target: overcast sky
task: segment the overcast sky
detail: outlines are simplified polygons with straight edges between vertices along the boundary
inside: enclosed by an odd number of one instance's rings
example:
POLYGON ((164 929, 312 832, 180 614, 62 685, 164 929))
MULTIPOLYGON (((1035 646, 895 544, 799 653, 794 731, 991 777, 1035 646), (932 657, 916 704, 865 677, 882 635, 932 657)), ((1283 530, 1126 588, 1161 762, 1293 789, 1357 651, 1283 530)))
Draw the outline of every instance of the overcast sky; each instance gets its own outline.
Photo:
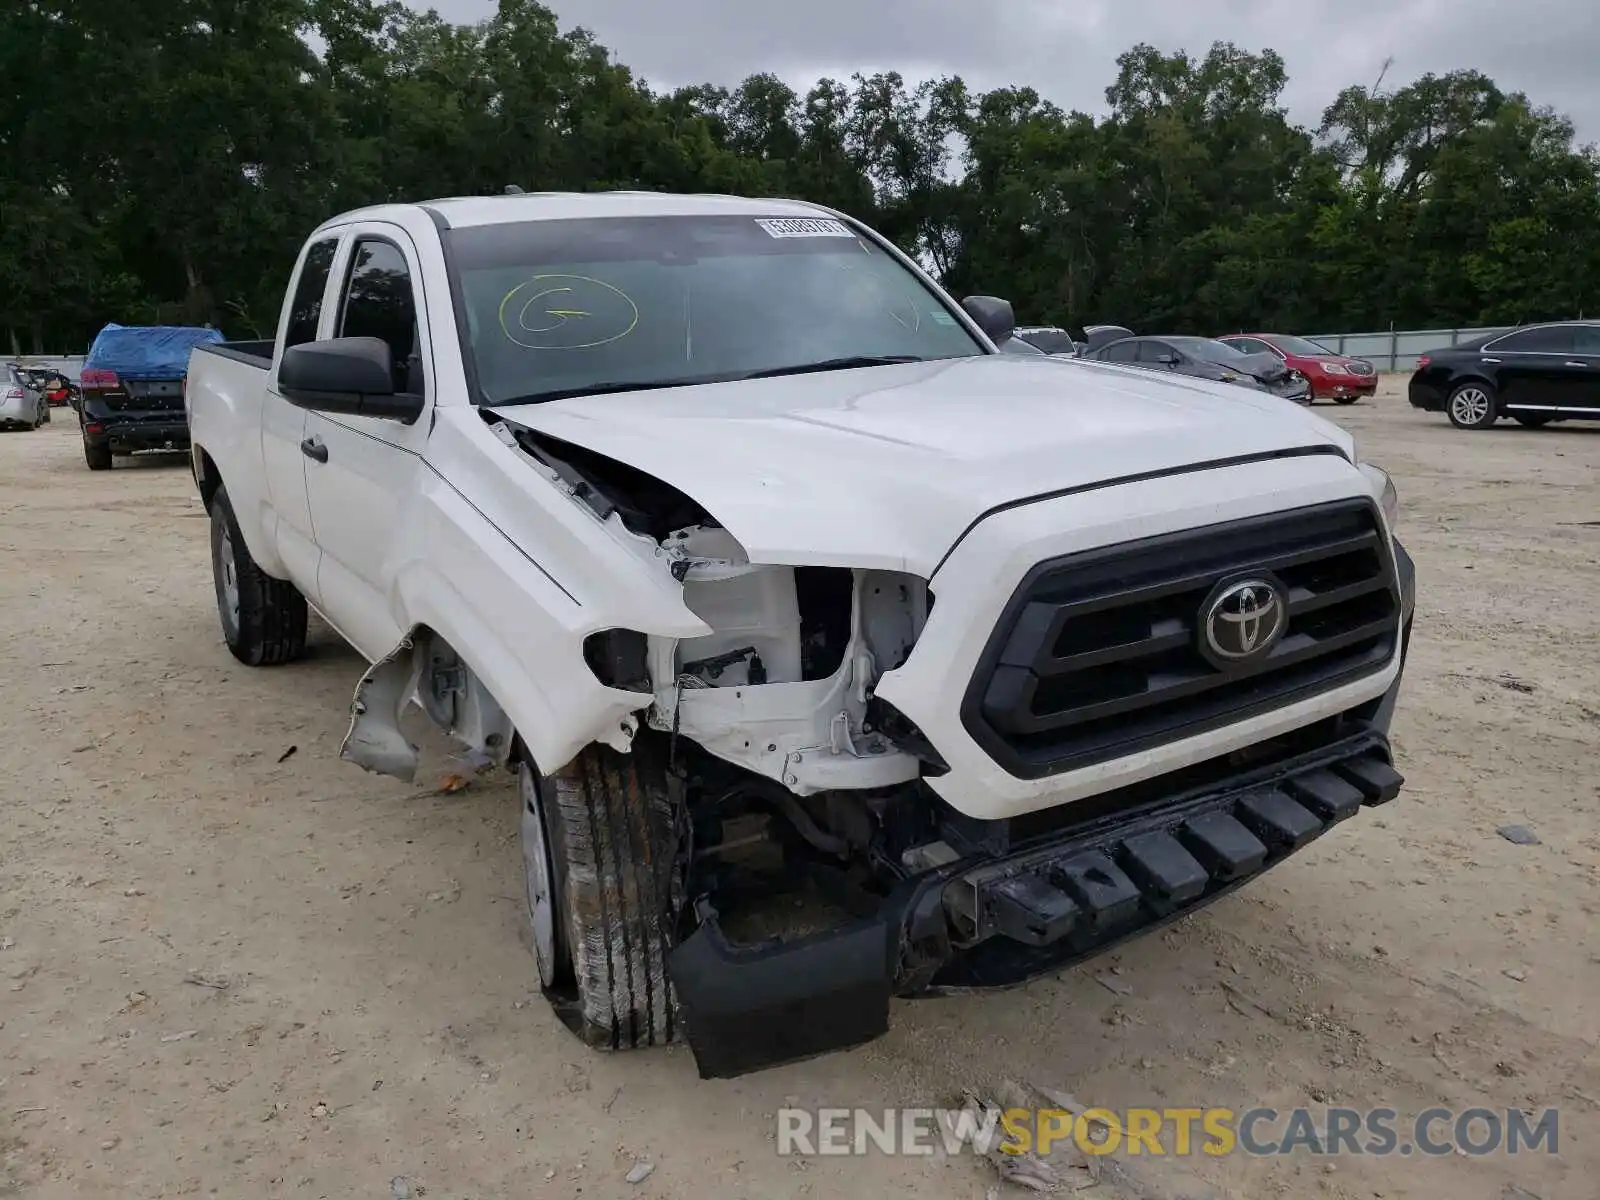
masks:
MULTIPOLYGON (((1217 39, 1231 40, 1247 49, 1275 48, 1286 58, 1290 81, 1285 100, 1295 120, 1314 126, 1341 86, 1372 82, 1387 56, 1395 59, 1387 82, 1404 83, 1424 73, 1476 66, 1508 90, 1524 90, 1536 104, 1549 104, 1573 117, 1582 140, 1600 141, 1600 0, 1183 0, 804 0, 548 0, 565 29, 581 24, 659 90, 706 81, 732 86, 748 74, 769 70, 802 90, 819 76, 896 69, 909 80, 957 73, 978 89, 1028 84, 1063 107, 1101 113, 1117 55, 1139 41, 1198 55, 1217 39)), ((442 16, 471 22, 493 13, 494 0, 433 0, 442 16)))

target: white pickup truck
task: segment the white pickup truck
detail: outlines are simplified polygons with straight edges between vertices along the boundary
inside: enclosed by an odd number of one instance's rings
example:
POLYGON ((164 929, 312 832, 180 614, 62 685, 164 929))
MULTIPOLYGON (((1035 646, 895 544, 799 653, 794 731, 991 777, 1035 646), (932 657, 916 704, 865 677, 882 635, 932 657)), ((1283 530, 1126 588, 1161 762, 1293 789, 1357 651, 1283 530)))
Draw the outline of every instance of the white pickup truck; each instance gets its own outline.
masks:
POLYGON ((1387 738, 1410 631, 1415 573, 1394 536, 1395 491, 1339 428, 1268 394, 1112 365, 997 353, 1014 326, 1009 304, 987 296, 956 303, 888 241, 843 214, 793 201, 612 192, 463 198, 352 211, 316 229, 296 262, 274 342, 198 347, 186 391, 194 477, 210 513, 216 597, 228 647, 245 664, 285 664, 301 653, 311 606, 372 664, 356 687, 343 758, 409 780, 419 758, 400 721, 414 707, 455 737, 474 766, 518 774, 529 940, 542 985, 563 1020, 592 1045, 617 1048, 687 1039, 703 1076, 726 1076, 863 1042, 886 1030, 891 997, 1011 983, 1072 963, 1214 900, 1401 786, 1387 738))

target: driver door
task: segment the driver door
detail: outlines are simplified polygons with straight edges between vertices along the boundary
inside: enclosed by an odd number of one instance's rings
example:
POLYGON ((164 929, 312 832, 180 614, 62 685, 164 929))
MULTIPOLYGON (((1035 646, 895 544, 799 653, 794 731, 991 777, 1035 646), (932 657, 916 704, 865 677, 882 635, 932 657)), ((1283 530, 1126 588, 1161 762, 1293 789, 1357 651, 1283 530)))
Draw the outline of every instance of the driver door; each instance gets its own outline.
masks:
POLYGON ((405 531, 418 527, 414 514, 421 498, 426 470, 421 459, 432 423, 433 369, 418 253, 408 234, 397 226, 366 221, 349 229, 335 272, 338 283, 329 337, 374 336, 388 342, 393 357, 396 392, 425 396, 424 413, 410 425, 396 419, 307 411, 302 445, 311 518, 322 554, 317 576, 321 612, 371 661, 392 650, 405 632, 392 614, 390 595, 403 560, 405 531))

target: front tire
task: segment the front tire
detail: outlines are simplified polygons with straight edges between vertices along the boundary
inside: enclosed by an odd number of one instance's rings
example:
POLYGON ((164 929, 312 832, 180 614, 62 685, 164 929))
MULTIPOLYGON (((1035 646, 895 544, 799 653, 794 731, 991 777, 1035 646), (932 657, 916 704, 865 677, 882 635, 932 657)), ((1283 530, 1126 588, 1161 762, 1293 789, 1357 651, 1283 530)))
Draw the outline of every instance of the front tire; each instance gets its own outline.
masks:
POLYGON ((631 1049, 677 1041, 681 1029, 664 960, 675 939, 676 836, 661 749, 646 736, 627 755, 592 744, 556 776, 542 776, 524 753, 518 769, 526 901, 523 933, 532 950, 546 997, 559 1017, 585 1044, 598 1049, 631 1049))
POLYGON ((212 561, 219 616, 229 650, 238 661, 251 666, 280 665, 301 656, 307 636, 308 611, 306 601, 292 583, 269 576, 255 564, 242 537, 225 489, 219 487, 210 505, 212 561))
POLYGON ((1455 388, 1452 392, 1446 406, 1448 416, 1452 424, 1461 429, 1483 429, 1491 427, 1498 417, 1498 402, 1492 385, 1477 381, 1468 381, 1455 388))
POLYGON ((1356 396, 1347 396, 1339 397, 1334 397, 1336 403, 1340 405, 1351 405, 1357 402, 1362 397, 1356 396))

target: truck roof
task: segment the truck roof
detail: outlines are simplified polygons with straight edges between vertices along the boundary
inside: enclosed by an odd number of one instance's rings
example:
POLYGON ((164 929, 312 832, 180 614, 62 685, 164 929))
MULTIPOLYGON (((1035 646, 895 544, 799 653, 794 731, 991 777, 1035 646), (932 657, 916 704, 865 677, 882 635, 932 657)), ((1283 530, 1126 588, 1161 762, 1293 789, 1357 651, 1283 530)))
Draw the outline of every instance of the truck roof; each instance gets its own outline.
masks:
POLYGON ((630 217, 735 215, 812 217, 830 214, 821 206, 790 199, 766 199, 704 194, 678 194, 642 191, 610 191, 602 192, 534 192, 504 195, 442 198, 415 203, 374 206, 344 213, 324 222, 323 228, 359 219, 380 219, 407 211, 427 210, 436 219, 442 218, 450 229, 515 222, 593 217, 630 217))

